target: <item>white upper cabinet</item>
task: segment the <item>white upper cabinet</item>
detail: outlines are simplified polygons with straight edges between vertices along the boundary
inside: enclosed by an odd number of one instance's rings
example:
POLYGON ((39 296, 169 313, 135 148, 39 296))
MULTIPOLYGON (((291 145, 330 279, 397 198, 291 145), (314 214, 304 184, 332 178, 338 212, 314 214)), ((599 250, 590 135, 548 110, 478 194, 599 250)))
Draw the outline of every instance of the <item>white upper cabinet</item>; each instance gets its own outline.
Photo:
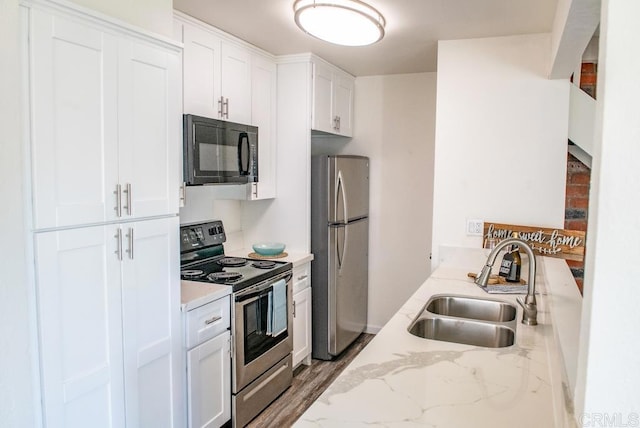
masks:
POLYGON ((215 197, 219 199, 234 199, 251 200, 270 199, 276 197, 276 174, 277 66, 273 57, 230 36, 215 28, 176 12, 174 23, 174 37, 184 44, 183 64, 184 86, 183 113, 257 126, 258 130, 258 182, 245 185, 231 185, 217 186, 215 197))
POLYGON ((184 43, 183 59, 184 63, 184 113, 248 124, 251 120, 251 56, 249 52, 221 38, 215 33, 186 22, 177 21, 174 30, 176 37, 184 43))
POLYGON ((274 198, 276 194, 276 149, 277 145, 276 136, 276 109, 277 101, 276 97, 277 73, 277 66, 272 60, 255 54, 252 58, 251 87, 251 110, 252 124, 258 127, 259 131, 258 150, 258 168, 259 182, 251 184, 251 190, 248 198, 252 200, 274 198))
POLYGON ((180 148, 179 73, 179 52, 117 36, 90 25, 85 25, 68 18, 33 9, 31 15, 29 65, 30 70, 31 146, 34 229, 62 227, 149 216, 178 213, 180 148))
POLYGON ((115 218, 117 174, 117 58, 118 52, 117 39, 96 29, 33 9, 31 16, 30 47, 31 145, 34 221, 36 228, 47 228, 85 223, 96 223, 115 218))
POLYGON ((333 72, 331 68, 323 63, 319 62, 313 62, 313 97, 312 112, 313 124, 312 129, 325 132, 336 133, 335 125, 336 126, 334 111, 334 85, 333 72))
POLYGON ((353 133, 354 78, 341 70, 314 57, 313 61, 313 75, 312 130, 344 136, 351 137, 353 133))
POLYGON ((354 91, 355 82, 353 77, 342 72, 336 72, 334 75, 334 111, 338 121, 337 128, 338 134, 350 137, 353 135, 354 91))
POLYGON ((191 25, 184 25, 176 20, 177 31, 176 38, 184 43, 183 60, 183 79, 184 113, 213 118, 222 118, 222 104, 220 91, 221 77, 221 40, 213 34, 191 25))
POLYGON ((245 124, 251 123, 251 55, 249 51, 224 41, 223 40, 221 50, 221 94, 223 98, 224 119, 234 122, 245 124))
POLYGON ((169 54, 165 50, 141 43, 122 41, 120 46, 118 94, 119 98, 118 118, 119 180, 123 187, 123 216, 142 217, 154 216, 178 212, 180 178, 181 140, 181 119, 179 78, 180 74, 180 57, 175 54, 169 54))

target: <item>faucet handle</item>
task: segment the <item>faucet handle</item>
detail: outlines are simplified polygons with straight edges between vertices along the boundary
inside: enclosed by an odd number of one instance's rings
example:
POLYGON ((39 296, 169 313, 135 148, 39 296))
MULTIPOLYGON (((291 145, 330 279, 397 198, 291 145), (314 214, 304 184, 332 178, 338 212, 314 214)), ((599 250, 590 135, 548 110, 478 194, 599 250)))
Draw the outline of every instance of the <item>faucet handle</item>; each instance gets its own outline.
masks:
POLYGON ((522 323, 526 325, 534 326, 538 324, 537 321, 537 305, 534 299, 531 303, 527 298, 524 302, 521 297, 517 297, 516 300, 519 305, 523 308, 523 316, 522 323))

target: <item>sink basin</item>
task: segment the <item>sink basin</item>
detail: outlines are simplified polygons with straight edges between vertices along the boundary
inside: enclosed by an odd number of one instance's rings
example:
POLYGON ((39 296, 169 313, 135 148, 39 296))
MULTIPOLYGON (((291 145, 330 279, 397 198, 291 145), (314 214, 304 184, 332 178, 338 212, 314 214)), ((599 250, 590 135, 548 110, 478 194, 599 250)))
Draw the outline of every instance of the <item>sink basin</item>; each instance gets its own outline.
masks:
POLYGON ((515 320, 517 312, 516 307, 510 303, 493 300, 453 295, 436 295, 430 299, 426 306, 427 311, 435 314, 447 316, 494 322, 509 322, 515 320))
POLYGON ((515 340, 515 332, 510 328, 505 326, 489 323, 449 318, 433 317, 434 318, 419 318, 413 322, 409 329, 410 333, 421 338, 494 348, 499 348, 513 345, 515 340))
POLYGON ((508 302, 460 295, 441 294, 432 296, 427 302, 408 328, 409 333, 421 338, 435 340, 452 342, 476 346, 495 348, 508 347, 515 343, 516 320, 517 312, 516 306, 508 302))

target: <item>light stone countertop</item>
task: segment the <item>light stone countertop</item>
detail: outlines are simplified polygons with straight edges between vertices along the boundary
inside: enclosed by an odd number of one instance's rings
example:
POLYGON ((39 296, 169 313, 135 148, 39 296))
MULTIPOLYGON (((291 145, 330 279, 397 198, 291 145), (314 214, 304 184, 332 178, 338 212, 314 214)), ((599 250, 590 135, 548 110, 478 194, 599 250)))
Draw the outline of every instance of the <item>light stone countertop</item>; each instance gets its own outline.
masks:
MULTIPOLYGON (((566 397, 567 385, 566 367, 558 337, 561 330, 552 325, 555 313, 564 311, 566 305, 575 305, 577 292, 557 302, 550 298, 545 271, 552 270, 554 279, 563 278, 563 287, 573 281, 565 261, 537 256, 538 326, 521 325, 522 309, 517 303, 518 317, 515 345, 504 348, 487 348, 419 338, 408 333, 407 328, 432 295, 443 293, 458 294, 503 300, 515 303, 515 295, 488 295, 467 278, 467 271, 477 272, 486 260, 486 249, 459 249, 453 262, 443 262, 365 348, 296 423, 295 427, 492 427, 549 427, 574 426, 571 399, 566 397)), ((525 279, 529 271, 524 265, 522 271, 525 279)), ((576 341, 579 332, 573 331, 576 341)))
POLYGON ((186 312, 231 294, 232 287, 225 285, 221 285, 210 283, 182 280, 181 283, 181 308, 182 312, 186 312))

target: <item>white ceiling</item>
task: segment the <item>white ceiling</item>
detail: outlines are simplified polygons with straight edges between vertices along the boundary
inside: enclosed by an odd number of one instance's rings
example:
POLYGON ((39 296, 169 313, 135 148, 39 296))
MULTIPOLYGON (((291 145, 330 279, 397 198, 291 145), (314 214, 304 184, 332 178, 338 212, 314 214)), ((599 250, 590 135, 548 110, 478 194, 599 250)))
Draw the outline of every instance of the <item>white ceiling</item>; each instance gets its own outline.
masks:
POLYGON ((320 41, 302 32, 295 24, 293 18, 293 0, 173 0, 174 8, 208 23, 276 55, 312 52, 356 76, 393 74, 436 71, 437 40, 462 39, 551 32, 557 0, 365 0, 379 11, 385 16, 387 22, 385 38, 376 44, 365 47, 342 47, 320 41))

